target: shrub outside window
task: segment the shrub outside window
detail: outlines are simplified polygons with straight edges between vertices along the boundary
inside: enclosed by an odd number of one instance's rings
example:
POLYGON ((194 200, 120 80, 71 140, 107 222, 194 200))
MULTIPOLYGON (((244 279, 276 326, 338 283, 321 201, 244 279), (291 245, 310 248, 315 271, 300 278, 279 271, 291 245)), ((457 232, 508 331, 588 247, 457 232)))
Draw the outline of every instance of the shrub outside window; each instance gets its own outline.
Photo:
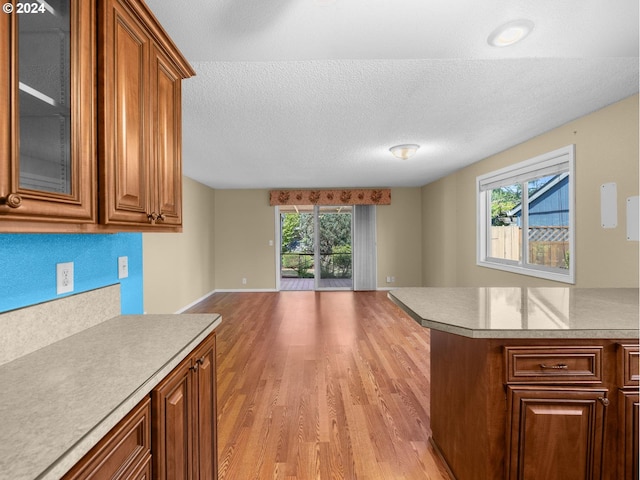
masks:
POLYGON ((575 148, 573 144, 493 172, 477 177, 478 218, 477 265, 568 283, 575 283, 575 235, 574 166, 575 148))

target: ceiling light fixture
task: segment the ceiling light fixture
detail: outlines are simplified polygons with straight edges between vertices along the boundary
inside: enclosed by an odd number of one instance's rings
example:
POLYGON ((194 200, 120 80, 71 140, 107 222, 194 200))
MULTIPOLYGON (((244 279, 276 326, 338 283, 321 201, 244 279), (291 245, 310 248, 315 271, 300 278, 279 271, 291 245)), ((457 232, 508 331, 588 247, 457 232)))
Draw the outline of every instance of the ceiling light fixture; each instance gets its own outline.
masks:
POLYGON ((402 145, 398 145, 390 148, 389 151, 397 158, 405 160, 413 156, 420 147, 419 145, 415 144, 404 144, 402 145))
POLYGON ((495 29, 489 36, 487 40, 490 45, 497 47, 504 47, 512 45, 522 40, 531 33, 534 27, 534 23, 531 20, 523 19, 508 22, 495 29))

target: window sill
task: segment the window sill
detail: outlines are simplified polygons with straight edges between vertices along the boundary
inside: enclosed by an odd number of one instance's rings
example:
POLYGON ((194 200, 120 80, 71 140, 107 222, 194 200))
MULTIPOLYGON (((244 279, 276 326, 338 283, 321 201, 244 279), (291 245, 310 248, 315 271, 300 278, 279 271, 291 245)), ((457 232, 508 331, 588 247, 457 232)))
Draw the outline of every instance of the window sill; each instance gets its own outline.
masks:
POLYGON ((529 267, 525 267, 518 265, 512 265, 482 260, 477 261, 477 266, 505 271, 521 275, 536 277, 563 283, 575 284, 574 276, 569 273, 568 270, 566 274, 548 270, 529 267))

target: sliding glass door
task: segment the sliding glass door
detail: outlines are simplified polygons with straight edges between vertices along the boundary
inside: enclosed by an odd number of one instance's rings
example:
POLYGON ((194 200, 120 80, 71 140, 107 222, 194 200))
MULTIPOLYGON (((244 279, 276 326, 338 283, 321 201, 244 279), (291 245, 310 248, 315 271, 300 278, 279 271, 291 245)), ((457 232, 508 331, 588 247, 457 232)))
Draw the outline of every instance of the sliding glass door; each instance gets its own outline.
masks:
POLYGON ((279 285, 281 290, 349 290, 353 289, 352 270, 352 240, 353 220, 352 216, 353 206, 288 206, 279 208, 280 241, 279 264, 279 285))
POLYGON ((316 206, 316 258, 315 267, 316 289, 346 289, 353 289, 352 272, 352 206, 316 206))

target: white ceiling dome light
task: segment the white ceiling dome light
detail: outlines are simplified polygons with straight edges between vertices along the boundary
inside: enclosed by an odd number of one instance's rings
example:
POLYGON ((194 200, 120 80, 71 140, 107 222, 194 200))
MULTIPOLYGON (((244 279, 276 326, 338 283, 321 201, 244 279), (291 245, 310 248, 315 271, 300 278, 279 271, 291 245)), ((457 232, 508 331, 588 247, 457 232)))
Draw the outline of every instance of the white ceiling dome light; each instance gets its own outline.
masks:
POLYGON ((390 148, 389 151, 397 158, 405 160, 413 156, 420 147, 419 145, 415 144, 401 144, 403 145, 398 145, 390 148))
POLYGON ((497 47, 504 47, 512 45, 522 40, 530 34, 534 27, 534 23, 530 20, 524 19, 520 19, 505 23, 494 30, 489 36, 487 40, 490 45, 497 47))

